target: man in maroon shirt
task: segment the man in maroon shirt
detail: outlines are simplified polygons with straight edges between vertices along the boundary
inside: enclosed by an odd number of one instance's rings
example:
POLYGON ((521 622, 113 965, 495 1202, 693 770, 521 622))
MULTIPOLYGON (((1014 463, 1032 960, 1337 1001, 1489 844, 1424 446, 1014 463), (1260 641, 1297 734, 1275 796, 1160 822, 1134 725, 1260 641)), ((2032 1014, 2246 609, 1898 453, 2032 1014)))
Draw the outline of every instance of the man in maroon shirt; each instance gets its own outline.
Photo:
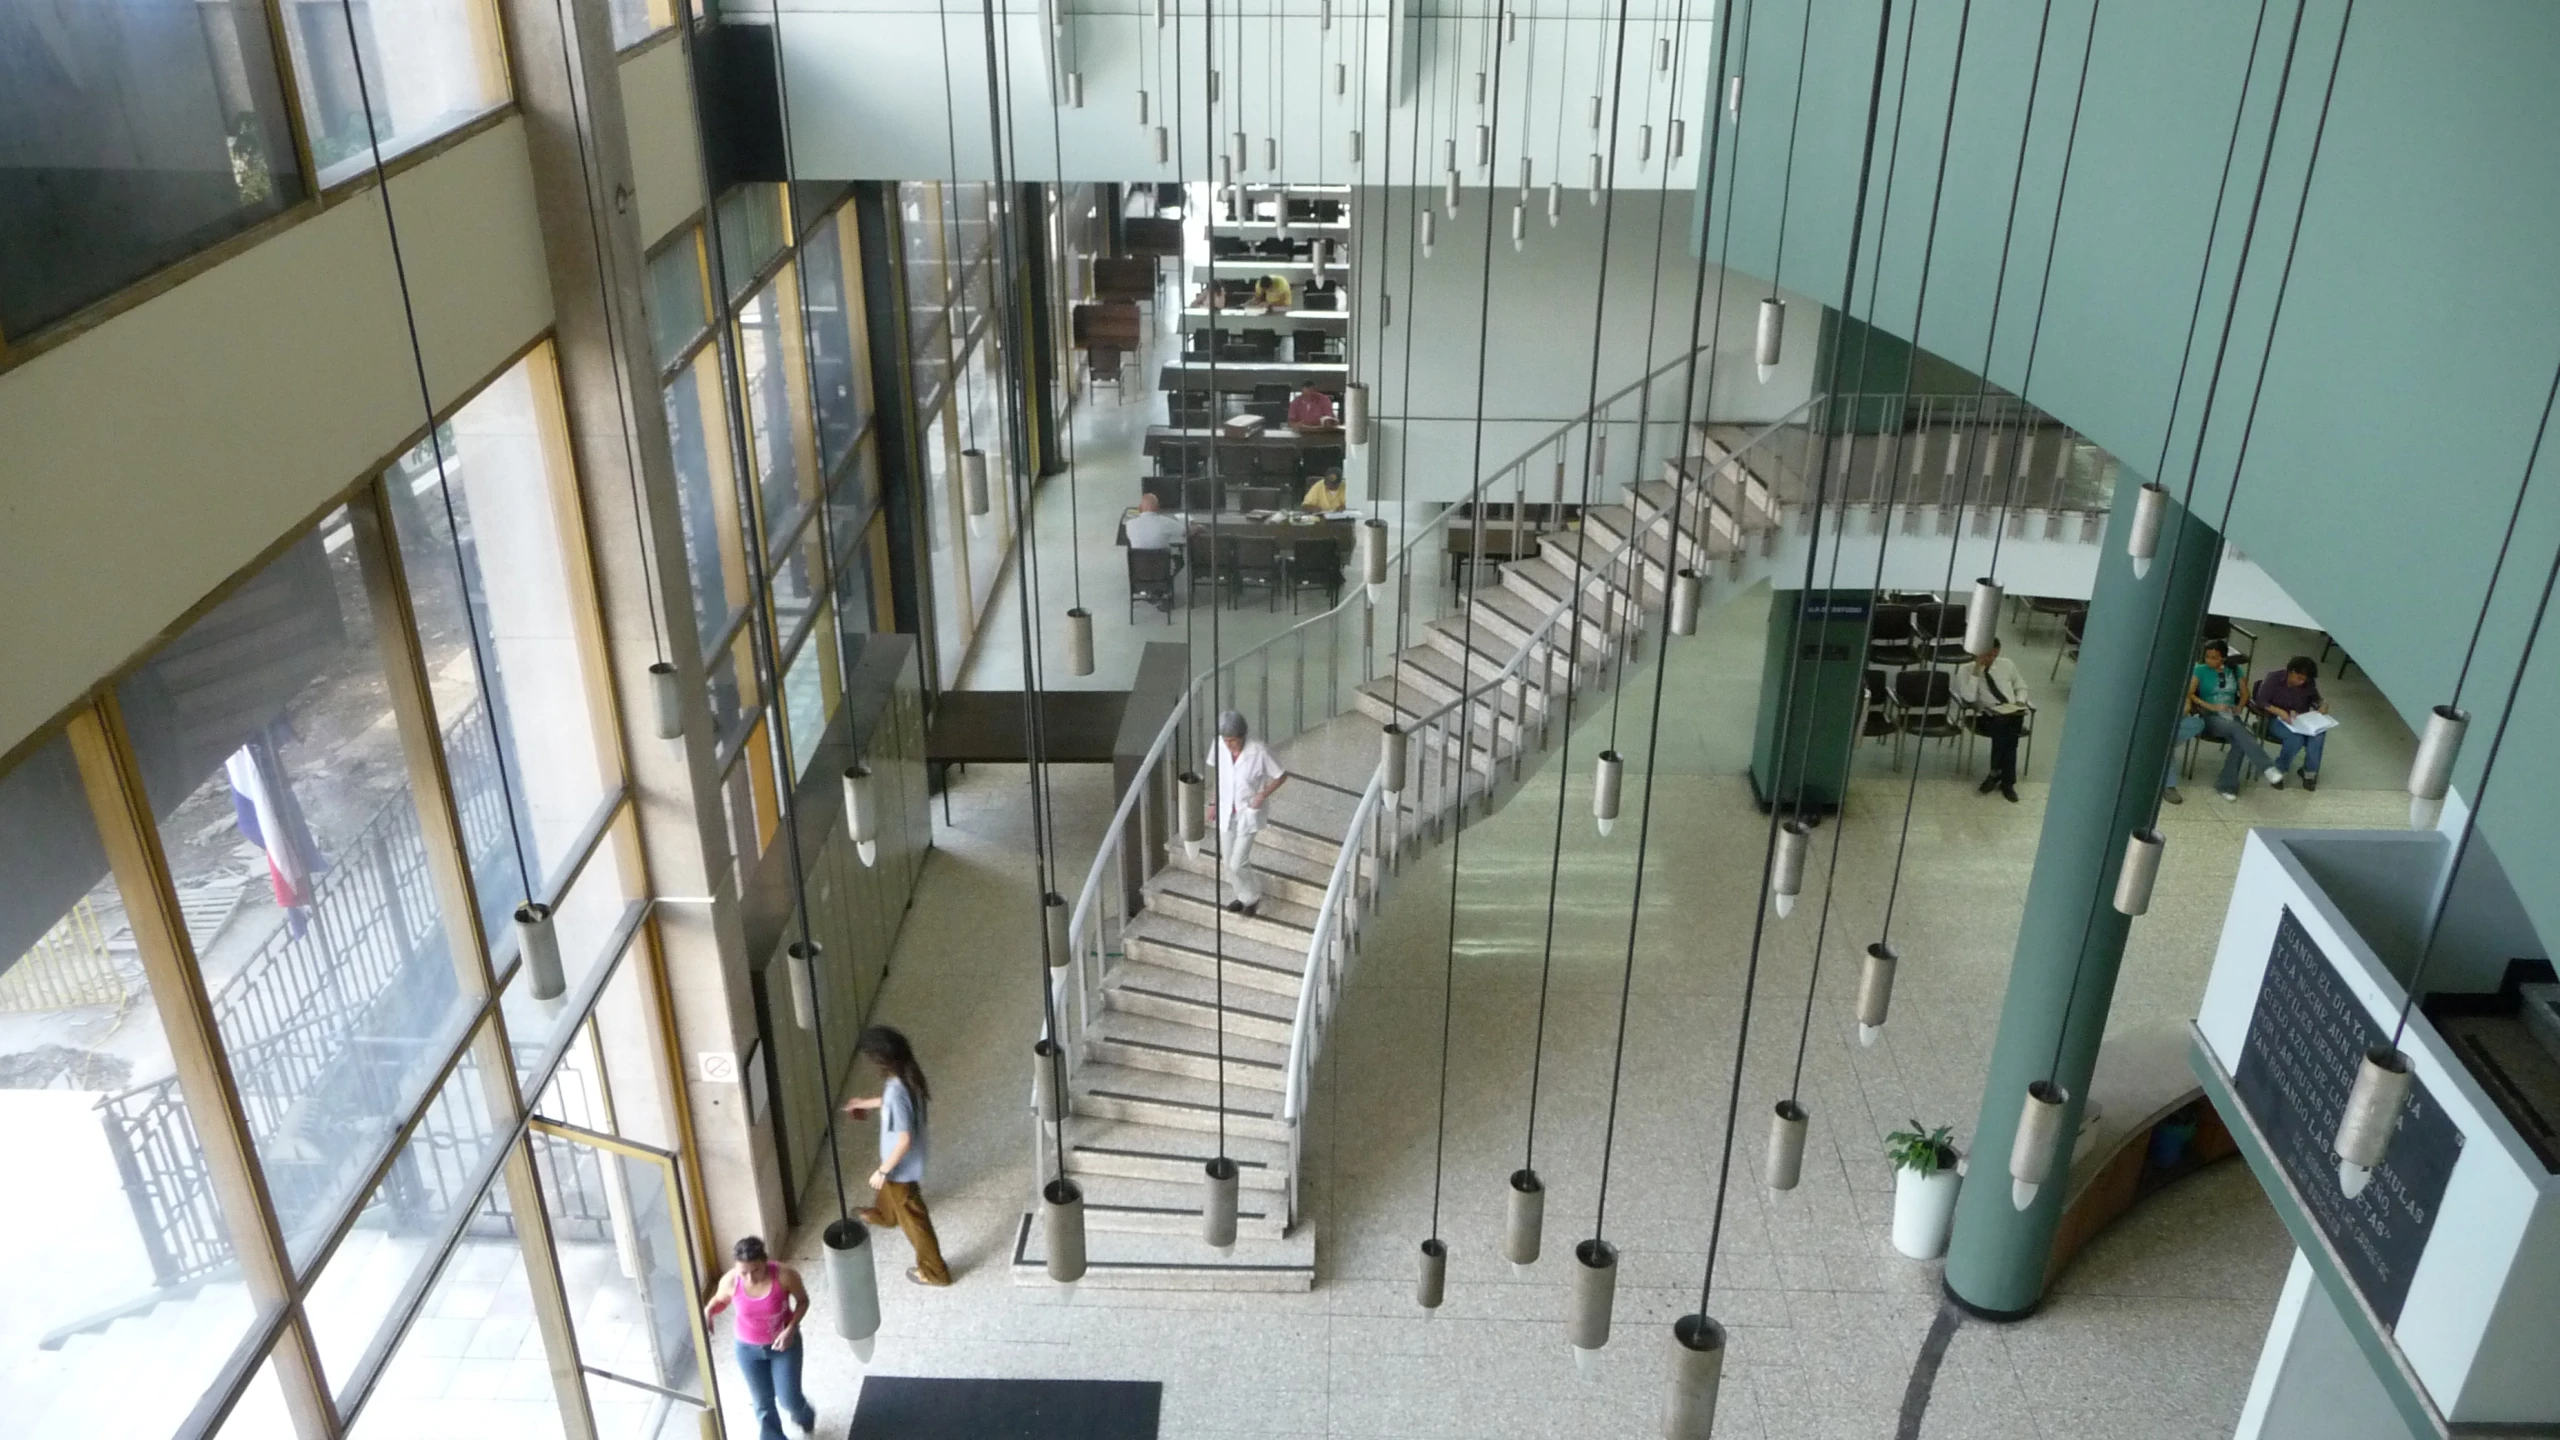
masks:
POLYGON ((2280 789, 2298 754, 2303 759, 2302 777, 2305 790, 2316 791, 2326 732, 2303 734, 2290 727, 2299 715, 2328 712, 2319 687, 2317 663, 2308 656, 2294 656, 2282 671, 2270 672, 2259 680, 2252 697, 2251 707, 2268 717, 2270 736, 2281 744, 2271 784, 2280 789))
POLYGON ((1288 412, 1289 424, 1300 429, 1327 428, 1335 424, 1335 408, 1331 397, 1320 390, 1313 379, 1303 382, 1300 390, 1289 403, 1288 412))

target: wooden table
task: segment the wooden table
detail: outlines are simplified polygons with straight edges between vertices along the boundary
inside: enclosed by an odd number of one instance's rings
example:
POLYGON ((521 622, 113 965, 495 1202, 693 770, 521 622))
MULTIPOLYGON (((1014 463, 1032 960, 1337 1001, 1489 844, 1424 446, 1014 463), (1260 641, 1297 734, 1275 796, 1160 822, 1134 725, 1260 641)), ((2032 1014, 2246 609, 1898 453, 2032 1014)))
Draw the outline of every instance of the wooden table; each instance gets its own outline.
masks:
MULTIPOLYGON (((1293 286, 1314 278, 1316 267, 1309 261, 1250 255, 1218 256, 1205 263, 1195 263, 1191 268, 1191 283, 1196 286, 1208 283, 1222 273, 1224 277, 1249 279, 1264 275, 1276 275, 1291 281, 1293 286)), ((1333 262, 1324 267, 1325 275, 1338 281, 1349 281, 1351 268, 1348 262, 1333 262)))
POLYGON ((1219 331, 1264 330, 1291 332, 1302 330, 1320 330, 1332 334, 1347 334, 1349 316, 1345 311, 1297 309, 1274 311, 1256 307, 1223 307, 1215 310, 1192 306, 1182 311, 1182 328, 1187 333, 1214 328, 1219 331))
POLYGON ((1220 361, 1213 369, 1207 362, 1173 362, 1161 367, 1159 388, 1169 391, 1236 393, 1250 393, 1261 385, 1284 385, 1293 395, 1302 384, 1312 381, 1321 392, 1341 396, 1348 382, 1348 366, 1341 363, 1239 362, 1220 361))
POLYGON ((1347 443, 1346 432, 1339 427, 1298 429, 1287 425, 1266 425, 1247 437, 1231 436, 1216 428, 1149 425, 1142 443, 1142 453, 1150 457, 1171 451, 1181 451, 1215 442, 1219 448, 1309 450, 1340 449, 1347 443))
MULTIPOLYGON (((1269 539, 1286 546, 1302 539, 1334 538, 1347 565, 1352 558, 1361 521, 1355 516, 1325 519, 1314 525, 1298 525, 1284 518, 1247 519, 1244 512, 1218 512, 1213 531, 1219 540, 1242 539, 1269 539)), ((1175 517, 1205 534, 1214 527, 1206 514, 1176 513, 1175 517)), ((1125 523, 1139 512, 1136 506, 1125 508, 1115 535, 1115 543, 1126 546, 1125 523)))
MULTIPOLYGON (((1024 730, 1024 697, 1021 691, 947 690, 940 695, 925 736, 926 764, 943 768, 971 763, 1020 764, 1030 761, 1024 730)), ((1046 761, 1058 763, 1112 763, 1115 743, 1129 698, 1127 691, 1046 690, 1039 694, 1046 761)), ((948 774, 941 777, 946 824, 950 823, 948 774)))

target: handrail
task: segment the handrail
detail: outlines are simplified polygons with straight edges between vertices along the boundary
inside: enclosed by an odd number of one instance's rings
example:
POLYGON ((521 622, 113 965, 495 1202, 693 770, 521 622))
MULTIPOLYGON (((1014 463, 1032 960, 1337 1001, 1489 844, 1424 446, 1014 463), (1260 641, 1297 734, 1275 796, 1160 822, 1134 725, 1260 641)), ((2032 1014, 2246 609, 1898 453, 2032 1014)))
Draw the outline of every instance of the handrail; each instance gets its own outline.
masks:
POLYGON ((1303 1111, 1303 1062, 1313 1022, 1314 998, 1320 989, 1319 956, 1328 950, 1328 937, 1339 920, 1349 877, 1354 871, 1361 852, 1358 839, 1379 812, 1384 793, 1384 769, 1374 772, 1355 809, 1329 876, 1326 891, 1315 920, 1306 973, 1303 977, 1293 1023, 1285 1075, 1284 1098, 1280 1118, 1294 1125, 1303 1111))

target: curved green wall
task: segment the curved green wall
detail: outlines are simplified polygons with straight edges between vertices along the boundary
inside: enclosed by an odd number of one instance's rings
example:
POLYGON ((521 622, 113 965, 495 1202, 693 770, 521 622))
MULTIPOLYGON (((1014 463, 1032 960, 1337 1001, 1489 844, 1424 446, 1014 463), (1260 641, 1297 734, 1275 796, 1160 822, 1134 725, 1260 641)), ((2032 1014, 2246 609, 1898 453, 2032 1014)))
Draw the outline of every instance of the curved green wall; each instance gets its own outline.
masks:
MULTIPOLYGON (((2203 446, 2194 507, 2209 520, 2221 516, 2263 371, 2263 387, 2225 534, 2322 621, 2414 724, 2451 691, 2560 352, 2560 6, 2524 0, 2361 0, 2355 6, 2272 351, 2268 327, 2345 3, 2311 0, 2280 116, 2274 101, 2296 5, 2235 0, 2103 0, 2091 35, 2091 0, 2055 0, 2031 131, 2025 114, 2044 0, 1973 0, 1920 325, 1923 245, 1954 76, 1961 0, 1925 0, 1906 48, 1907 2, 1893 5, 1875 180, 1852 312, 2015 388, 2140 469, 2158 460, 2240 87, 2250 87, 2186 391, 2160 477, 2182 492, 2271 118, 2278 123, 2256 240, 2203 446), (2085 55, 2086 97, 2055 243, 2057 182, 2085 55), (2006 285, 1995 283, 2022 142, 2026 159, 2006 285), (2050 248, 2051 274, 2031 379, 2028 343, 2050 248)), ((1736 53, 1749 36, 1745 114, 1722 142, 1735 187, 1730 217, 1701 213, 1705 241, 1722 262, 1839 306, 1881 0, 1733 0, 1736 53), (1784 177, 1805 4, 1813 5, 1790 188, 1784 177)), ((2560 740, 2560 622, 2535 658, 2482 813, 2484 827, 2546 938, 2560 929, 2560 740)), ((2560 532, 2560 435, 2546 449, 2464 701, 2476 717, 2458 786, 2473 794, 2560 532)))

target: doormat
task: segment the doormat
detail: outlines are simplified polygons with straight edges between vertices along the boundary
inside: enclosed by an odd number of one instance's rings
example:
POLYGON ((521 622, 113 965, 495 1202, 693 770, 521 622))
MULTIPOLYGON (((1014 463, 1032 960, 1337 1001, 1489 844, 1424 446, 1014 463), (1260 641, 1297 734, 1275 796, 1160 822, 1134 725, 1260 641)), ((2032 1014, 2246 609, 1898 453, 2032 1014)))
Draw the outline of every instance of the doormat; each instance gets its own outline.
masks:
POLYGON ((873 1376, 864 1381, 848 1440, 1156 1440, 1162 1389, 1161 1382, 965 1379, 873 1376))

